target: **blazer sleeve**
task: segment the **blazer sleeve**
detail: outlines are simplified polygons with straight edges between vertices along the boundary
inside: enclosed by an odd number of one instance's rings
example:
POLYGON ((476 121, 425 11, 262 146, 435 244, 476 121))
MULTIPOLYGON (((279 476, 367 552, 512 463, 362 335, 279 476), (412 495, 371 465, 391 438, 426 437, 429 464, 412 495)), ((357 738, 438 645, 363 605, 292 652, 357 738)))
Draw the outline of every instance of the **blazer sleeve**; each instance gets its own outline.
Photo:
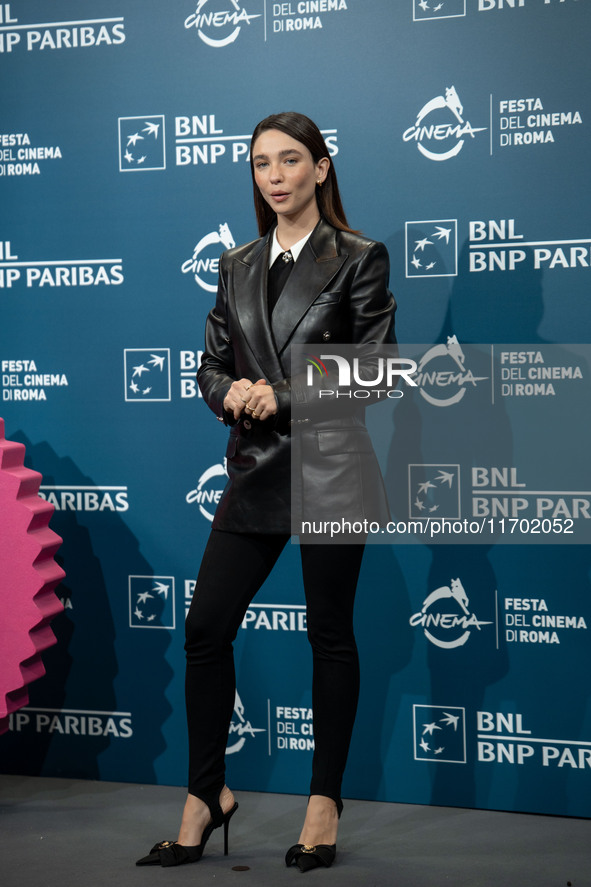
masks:
POLYGON ((396 306, 394 298, 389 289, 389 255, 383 243, 373 242, 361 255, 350 290, 350 303, 352 334, 351 344, 395 344, 394 317, 396 306))
POLYGON ((227 288, 227 269, 224 254, 221 258, 217 294, 215 307, 208 314, 205 332, 205 349, 197 375, 198 383, 204 399, 219 420, 228 425, 236 424, 233 414, 226 411, 223 406, 223 400, 236 377, 234 355, 228 327, 227 312, 228 297, 227 288))

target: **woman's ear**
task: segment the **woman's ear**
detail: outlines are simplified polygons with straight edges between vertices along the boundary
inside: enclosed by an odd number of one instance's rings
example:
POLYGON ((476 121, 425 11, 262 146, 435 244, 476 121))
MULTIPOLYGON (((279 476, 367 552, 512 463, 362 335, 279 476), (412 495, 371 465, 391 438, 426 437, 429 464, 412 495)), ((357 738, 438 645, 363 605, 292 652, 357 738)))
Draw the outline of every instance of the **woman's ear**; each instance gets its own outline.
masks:
POLYGON ((316 179, 318 186, 322 185, 327 176, 330 165, 330 159, 327 157, 322 157, 316 165, 316 179))

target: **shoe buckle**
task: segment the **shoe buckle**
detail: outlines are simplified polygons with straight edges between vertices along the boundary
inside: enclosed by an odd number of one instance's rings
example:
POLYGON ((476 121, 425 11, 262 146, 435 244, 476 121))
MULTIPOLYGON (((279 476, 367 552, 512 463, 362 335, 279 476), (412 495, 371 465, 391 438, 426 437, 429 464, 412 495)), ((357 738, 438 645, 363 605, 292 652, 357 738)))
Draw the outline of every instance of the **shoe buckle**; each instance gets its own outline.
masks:
POLYGON ((306 854, 315 853, 316 851, 316 845, 302 845, 301 850, 302 853, 308 853, 306 854))

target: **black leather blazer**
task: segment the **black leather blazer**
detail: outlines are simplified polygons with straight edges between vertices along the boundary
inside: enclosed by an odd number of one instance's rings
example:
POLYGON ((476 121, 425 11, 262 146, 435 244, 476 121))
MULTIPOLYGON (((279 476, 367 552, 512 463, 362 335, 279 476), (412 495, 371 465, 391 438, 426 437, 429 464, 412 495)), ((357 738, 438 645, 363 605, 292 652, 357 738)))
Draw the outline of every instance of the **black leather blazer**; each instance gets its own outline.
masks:
POLYGON ((308 404, 307 390, 301 379, 290 379, 291 350, 294 343, 328 347, 333 344, 394 343, 394 300, 388 288, 389 260, 385 246, 364 237, 338 230, 321 219, 301 252, 269 320, 267 305, 267 282, 269 251, 273 232, 260 239, 225 252, 221 257, 217 301, 207 319, 204 354, 197 377, 203 396, 220 421, 232 426, 226 455, 229 480, 214 517, 213 528, 236 532, 291 533, 294 529, 291 516, 291 442, 296 435, 319 454, 321 468, 310 481, 305 497, 307 514, 319 518, 335 515, 350 519, 371 518, 388 519, 385 493, 367 510, 366 484, 378 483, 383 492, 379 470, 363 420, 363 410, 356 407, 337 418, 318 421, 318 404, 308 404), (278 404, 278 414, 263 422, 243 415, 238 423, 223 408, 223 400, 233 380, 265 378, 274 389, 278 404), (316 409, 315 421, 308 424, 307 408, 316 409), (297 419, 292 419, 292 397, 297 403, 297 419))

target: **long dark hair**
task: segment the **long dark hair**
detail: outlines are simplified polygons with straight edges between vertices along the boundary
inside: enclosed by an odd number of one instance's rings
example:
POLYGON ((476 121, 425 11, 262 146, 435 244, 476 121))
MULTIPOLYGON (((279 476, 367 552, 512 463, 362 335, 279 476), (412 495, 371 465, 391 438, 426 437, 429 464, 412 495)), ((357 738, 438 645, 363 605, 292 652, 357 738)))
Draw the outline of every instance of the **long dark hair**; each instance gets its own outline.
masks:
MULTIPOLYGON (((253 182, 255 212, 260 236, 265 235, 276 222, 276 214, 263 198, 255 181, 255 172, 252 157, 252 147, 261 133, 268 130, 279 130, 301 143, 308 149, 315 164, 329 153, 325 141, 316 124, 305 115, 290 111, 268 116, 256 125, 252 136, 250 165, 253 182)), ((351 232, 341 201, 335 169, 331 159, 326 179, 321 186, 316 185, 316 197, 320 214, 337 229, 351 232)))

